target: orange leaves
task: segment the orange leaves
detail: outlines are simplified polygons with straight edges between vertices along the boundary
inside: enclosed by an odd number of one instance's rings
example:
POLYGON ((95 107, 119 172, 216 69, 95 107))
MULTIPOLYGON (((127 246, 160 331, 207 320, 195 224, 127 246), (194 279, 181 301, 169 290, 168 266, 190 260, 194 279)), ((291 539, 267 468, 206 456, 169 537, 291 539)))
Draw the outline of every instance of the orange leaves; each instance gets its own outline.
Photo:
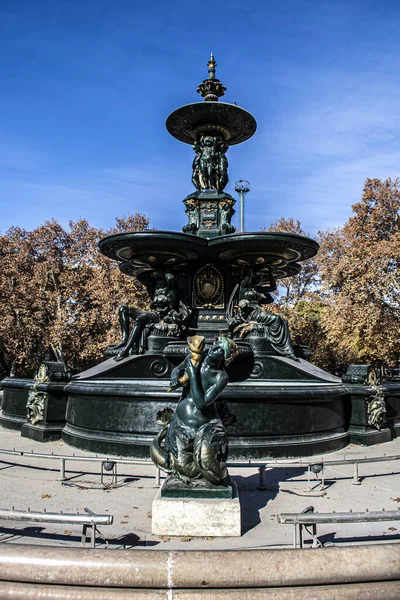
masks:
MULTIPOLYGON (((343 227, 319 233, 320 251, 316 257, 302 264, 302 270, 299 275, 279 282, 279 292, 274 307, 268 307, 288 319, 293 342, 310 346, 314 352, 310 361, 332 372, 342 372, 350 362, 397 363, 400 352, 400 180, 366 179, 361 200, 353 205, 353 215, 343 227)), ((299 222, 293 219, 281 219, 271 224, 270 231, 281 231, 306 235, 299 222)))
POLYGON ((119 304, 126 303, 143 306, 148 299, 141 285, 122 275, 116 263, 103 256, 98 249, 99 238, 115 231, 142 230, 148 226, 148 220, 141 215, 129 215, 118 219, 116 229, 105 232, 92 226, 85 220, 70 223, 69 229, 65 229, 54 220, 49 221, 29 233, 15 226, 0 237, 0 338, 8 341, 0 350, 0 375, 5 376, 12 367, 16 375, 28 376, 33 374, 41 360, 67 360, 70 368, 81 370, 102 358, 104 350, 111 341, 117 341, 120 335, 116 310, 119 304))
POLYGON ((367 179, 361 201, 353 205, 353 215, 341 230, 326 233, 319 258, 324 291, 328 295, 329 301, 322 322, 331 343, 340 348, 348 348, 353 354, 356 361, 371 361, 377 363, 392 363, 397 361, 400 351, 400 324, 399 320, 400 296, 400 245, 399 224, 400 196, 399 181, 367 179))

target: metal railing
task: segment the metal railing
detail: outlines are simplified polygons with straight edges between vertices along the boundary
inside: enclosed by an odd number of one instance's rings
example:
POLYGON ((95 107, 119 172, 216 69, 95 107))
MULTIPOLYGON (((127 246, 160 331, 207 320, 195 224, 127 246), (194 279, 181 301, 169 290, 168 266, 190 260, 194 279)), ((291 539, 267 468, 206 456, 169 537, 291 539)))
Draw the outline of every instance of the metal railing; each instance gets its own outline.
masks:
MULTIPOLYGON (((330 467, 342 465, 353 466, 352 485, 361 485, 359 473, 359 465, 363 464, 395 461, 400 459, 400 455, 385 455, 377 457, 353 457, 331 460, 326 460, 322 457, 307 461, 297 460, 293 461, 277 460, 264 462, 258 461, 229 461, 227 466, 238 468, 257 468, 259 472, 259 482, 258 489, 265 490, 265 470, 274 468, 283 469, 302 468, 308 471, 308 487, 310 487, 312 473, 320 475, 319 485, 323 491, 326 475, 325 470, 330 467)), ((59 480, 63 482, 66 478, 66 465, 67 461, 100 463, 101 467, 100 472, 102 482, 105 488, 115 487, 117 483, 117 464, 150 466, 154 467, 156 485, 160 485, 161 470, 149 459, 131 459, 122 457, 100 456, 66 455, 50 453, 19 451, 14 448, 13 450, 5 449, 0 449, 0 454, 19 456, 26 458, 37 458, 59 460, 60 466, 59 480), (111 484, 104 484, 105 471, 110 471, 112 476, 111 484)))
POLYGON ((160 485, 160 469, 149 459, 132 459, 121 457, 102 457, 98 455, 92 456, 74 455, 63 455, 61 454, 19 451, 14 449, 12 450, 4 449, 0 449, 0 454, 19 456, 26 458, 38 458, 54 460, 59 460, 60 464, 60 474, 58 479, 63 482, 66 478, 66 461, 101 463, 101 480, 105 487, 115 487, 117 480, 117 464, 140 465, 153 466, 156 471, 155 475, 156 485, 160 485), (112 481, 109 485, 104 484, 105 471, 111 471, 112 475, 112 481))
POLYGON ((320 473, 321 480, 320 485, 323 490, 326 476, 325 469, 330 467, 342 465, 353 466, 353 476, 352 485, 361 485, 361 480, 359 476, 359 464, 374 463, 393 461, 400 459, 400 455, 391 455, 389 456, 385 455, 378 457, 362 457, 346 458, 334 460, 326 460, 322 458, 311 461, 294 461, 290 462, 284 461, 270 461, 262 464, 256 463, 230 463, 236 467, 257 466, 259 471, 259 484, 258 488, 262 490, 266 489, 265 482, 265 470, 273 468, 285 469, 296 468, 302 468, 307 469, 308 477, 308 485, 310 485, 311 477, 311 473, 320 473))
POLYGON ((356 523, 369 522, 396 521, 400 520, 400 508, 393 511, 368 511, 364 512, 314 513, 313 510, 306 509, 303 513, 281 513, 277 515, 277 521, 281 524, 290 524, 294 525, 294 540, 293 547, 297 548, 297 526, 299 535, 299 547, 303 549, 303 527, 312 526, 313 547, 322 546, 317 537, 317 524, 336 523, 356 523))
POLYGON ((87 537, 87 529, 90 528, 90 536, 91 548, 95 548, 95 534, 98 533, 108 546, 107 541, 98 529, 97 525, 111 525, 113 522, 113 515, 97 514, 85 507, 85 514, 73 513, 61 513, 31 511, 28 509, 27 511, 19 510, 0 509, 0 521, 4 520, 62 524, 77 524, 82 525, 82 532, 81 543, 84 547, 87 537))

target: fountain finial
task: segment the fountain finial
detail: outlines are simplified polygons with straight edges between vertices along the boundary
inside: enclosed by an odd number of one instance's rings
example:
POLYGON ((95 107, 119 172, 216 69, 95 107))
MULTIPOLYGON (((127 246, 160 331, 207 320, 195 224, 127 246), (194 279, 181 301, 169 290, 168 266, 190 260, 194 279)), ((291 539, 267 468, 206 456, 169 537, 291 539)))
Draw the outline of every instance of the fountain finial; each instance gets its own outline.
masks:
POLYGON ((215 68, 217 65, 216 61, 215 63, 213 52, 212 54, 211 52, 210 59, 207 64, 208 66, 208 79, 215 79, 215 68))
POLYGON ((197 91, 204 99, 207 102, 218 102, 219 97, 223 96, 227 88, 215 76, 217 63, 215 61, 213 53, 211 53, 210 58, 207 64, 208 68, 208 78, 198 85, 197 91))

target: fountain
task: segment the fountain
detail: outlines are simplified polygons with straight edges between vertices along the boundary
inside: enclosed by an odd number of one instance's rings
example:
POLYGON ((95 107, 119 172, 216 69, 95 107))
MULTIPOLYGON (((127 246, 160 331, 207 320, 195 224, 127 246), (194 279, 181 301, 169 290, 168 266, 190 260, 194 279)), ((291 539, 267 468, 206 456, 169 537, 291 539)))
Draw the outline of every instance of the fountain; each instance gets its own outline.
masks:
MULTIPOLYGON (((238 355, 228 367, 229 382, 221 396, 222 407, 229 422, 230 457, 236 459, 301 456, 336 450, 349 443, 350 398, 348 391, 340 379, 316 367, 305 359, 304 349, 292 345, 286 321, 266 308, 272 301, 277 280, 295 275, 301 270, 301 262, 317 254, 318 244, 311 239, 296 234, 264 232, 236 232, 231 222, 236 200, 224 190, 228 182, 227 149, 248 139, 256 132, 256 120, 240 106, 219 101, 226 89, 215 73, 216 64, 212 54, 208 66, 208 76, 196 89, 205 100, 178 108, 166 120, 167 131, 178 140, 192 145, 195 153, 192 169, 192 180, 195 190, 183 200, 188 221, 182 233, 169 231, 145 231, 111 235, 100 240, 100 252, 118 262, 120 270, 128 276, 135 277, 147 288, 152 303, 148 311, 126 306, 120 308, 122 340, 106 349, 107 360, 69 380, 61 377, 35 383, 37 390, 51 395, 60 408, 58 415, 65 409, 65 425, 62 417, 52 423, 43 416, 42 423, 23 422, 22 434, 44 440, 46 432, 62 430, 62 439, 72 446, 89 451, 148 458, 150 445, 159 428, 156 424, 157 413, 167 407, 174 409, 179 398, 179 391, 168 391, 172 371, 188 355, 187 337, 204 337, 206 350, 219 337, 227 335, 236 343, 238 355)), ((21 403, 32 383, 19 384, 8 379, 9 406, 21 403)))

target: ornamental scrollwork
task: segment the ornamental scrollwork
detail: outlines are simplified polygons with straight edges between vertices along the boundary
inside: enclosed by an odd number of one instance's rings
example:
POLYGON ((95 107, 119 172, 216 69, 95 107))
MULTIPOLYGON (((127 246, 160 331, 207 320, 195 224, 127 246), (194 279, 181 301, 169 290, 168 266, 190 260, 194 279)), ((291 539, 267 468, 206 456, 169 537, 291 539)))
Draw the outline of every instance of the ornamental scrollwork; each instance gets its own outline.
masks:
POLYGON ((50 381, 45 364, 39 366, 38 372, 34 378, 35 383, 34 384, 28 395, 28 400, 26 405, 27 415, 27 420, 33 425, 44 420, 44 412, 48 396, 47 392, 39 391, 38 386, 43 383, 47 383, 50 381))

